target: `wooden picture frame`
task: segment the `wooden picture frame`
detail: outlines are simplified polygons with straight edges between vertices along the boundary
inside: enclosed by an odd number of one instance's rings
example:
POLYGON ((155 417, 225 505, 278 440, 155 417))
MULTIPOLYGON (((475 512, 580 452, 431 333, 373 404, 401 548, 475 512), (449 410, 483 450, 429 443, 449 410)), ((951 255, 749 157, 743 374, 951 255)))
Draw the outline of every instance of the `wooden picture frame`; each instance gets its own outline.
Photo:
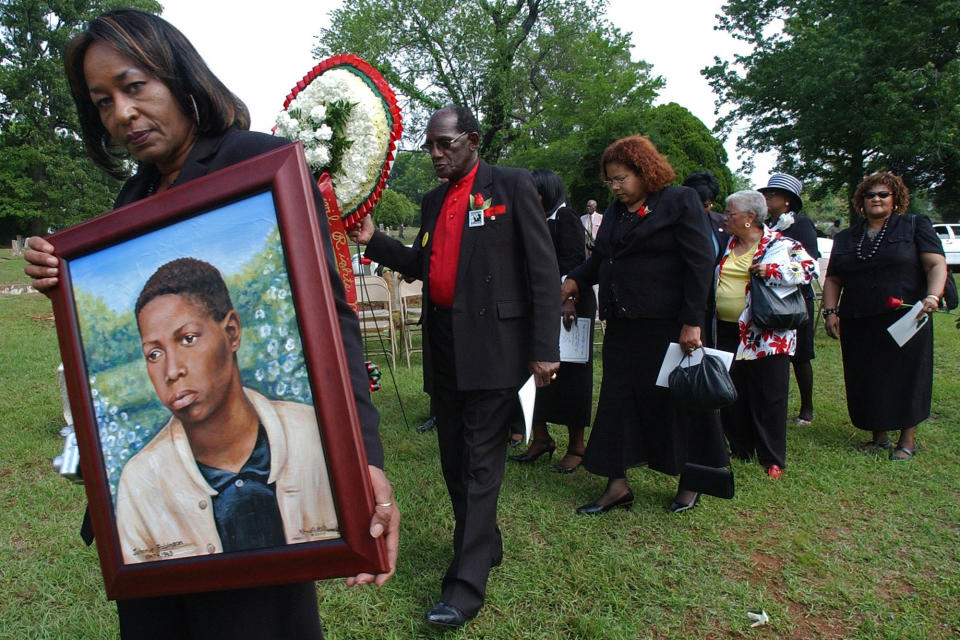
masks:
MULTIPOLYGON (((60 261, 60 284, 51 294, 93 530, 108 598, 118 599, 248 587, 387 571, 385 543, 369 536, 369 522, 375 506, 314 197, 311 177, 299 143, 280 148, 53 234, 49 239, 60 261), (163 464, 165 477, 197 489, 208 479, 187 434, 197 433, 191 412, 178 402, 160 401, 162 383, 152 382, 147 367, 163 350, 145 353, 139 332, 152 301, 134 315, 136 297, 159 267, 186 256, 213 265, 227 284, 243 337, 232 357, 248 400, 259 394, 278 414, 268 422, 257 407, 260 432, 266 439, 272 485, 286 542, 262 548, 241 535, 231 551, 218 534, 223 523, 214 513, 213 495, 225 505, 233 488, 228 487, 194 503, 205 514, 172 507, 174 491, 143 470, 163 464), (324 526, 310 526, 312 509, 327 510, 324 526), (293 470, 323 468, 327 471, 297 476, 293 470), (318 426, 320 449, 315 448, 313 416, 318 426), (332 494, 333 504, 318 498, 332 494)), ((170 353, 198 338, 173 341, 170 353)), ((173 300, 180 294, 157 295, 173 300)))

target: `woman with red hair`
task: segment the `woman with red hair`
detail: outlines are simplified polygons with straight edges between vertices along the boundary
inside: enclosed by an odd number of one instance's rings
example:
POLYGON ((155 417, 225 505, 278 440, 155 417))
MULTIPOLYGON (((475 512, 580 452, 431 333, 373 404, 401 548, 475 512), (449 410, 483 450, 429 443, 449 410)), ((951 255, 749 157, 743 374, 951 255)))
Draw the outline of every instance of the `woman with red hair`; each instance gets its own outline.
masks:
MULTIPOLYGON (((604 151, 600 165, 602 176, 616 199, 605 212, 593 250, 587 262, 571 271, 562 286, 564 322, 573 321, 579 295, 599 283, 599 315, 607 322, 602 353, 603 375, 596 417, 583 464, 589 471, 607 478, 606 488, 596 500, 577 509, 580 514, 593 514, 632 505, 633 495, 626 481, 626 469, 642 464, 666 474, 677 475, 686 461, 717 467, 729 464, 722 432, 714 415, 675 412, 668 390, 655 384, 668 345, 675 341, 688 354, 701 346, 701 337, 715 256, 710 226, 697 193, 688 187, 666 186, 675 179, 674 169, 648 138, 638 135, 617 140, 604 151)), ((679 489, 668 509, 675 513, 695 507, 699 494, 679 489)))

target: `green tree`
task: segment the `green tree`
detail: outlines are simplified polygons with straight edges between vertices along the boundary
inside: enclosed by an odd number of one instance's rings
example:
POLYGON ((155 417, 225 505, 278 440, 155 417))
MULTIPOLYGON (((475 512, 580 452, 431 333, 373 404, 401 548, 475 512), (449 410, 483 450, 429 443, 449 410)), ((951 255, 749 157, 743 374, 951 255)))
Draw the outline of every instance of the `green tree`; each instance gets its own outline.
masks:
POLYGON ((409 225, 413 223, 416 212, 416 207, 407 197, 391 189, 385 189, 382 194, 381 198, 375 206, 372 215, 375 221, 391 227, 398 227, 402 225, 409 225))
MULTIPOLYGON (((419 208, 423 195, 439 184, 432 163, 428 154, 418 151, 401 151, 397 155, 389 177, 388 185, 389 189, 405 196, 418 210, 415 214, 415 218, 419 217, 419 208)), ((419 222, 417 218, 414 222, 419 222)))
POLYGON ((716 175, 720 184, 720 199, 734 191, 734 177, 726 166, 727 156, 722 144, 699 119, 682 106, 672 103, 651 108, 640 103, 622 107, 603 114, 571 134, 540 147, 536 147, 517 152, 506 159, 506 163, 531 169, 539 167, 552 169, 560 175, 568 192, 568 203, 580 212, 587 199, 597 200, 601 208, 609 201, 609 193, 601 182, 599 160, 605 148, 616 139, 635 134, 645 134, 669 160, 677 175, 677 185, 688 175, 696 171, 709 170, 716 175))
POLYGON ((724 131, 743 119, 751 125, 738 144, 753 151, 777 151, 781 168, 805 179, 821 178, 827 190, 843 190, 848 202, 862 177, 878 169, 889 169, 902 176, 915 189, 933 189, 936 203, 960 215, 960 112, 956 98, 960 89, 960 0, 737 0, 726 3, 719 27, 754 47, 752 53, 724 61, 717 58, 715 65, 703 70, 717 94, 717 109, 733 105, 717 124, 724 131))
MULTIPOLYGON (((64 46, 90 18, 119 3, 93 0, 3 0, 0 6, 0 126, 0 218, 13 219, 20 232, 39 233, 49 226, 59 227, 81 221, 110 209, 119 184, 95 167, 87 158, 79 137, 79 126, 63 70, 62 53, 64 46)), ((130 0, 123 5, 159 12, 160 4, 147 0, 130 0)))
POLYGON ((604 17, 604 0, 477 0, 471 3, 454 0, 358 0, 332 13, 331 28, 321 31, 318 58, 348 51, 356 53, 378 68, 400 95, 408 132, 413 140, 418 137, 430 112, 450 101, 470 108, 480 116, 482 128, 481 155, 493 164, 508 152, 561 138, 608 111, 639 100, 649 104, 662 84, 661 79, 650 77, 647 63, 630 61, 628 36, 612 26, 604 17))

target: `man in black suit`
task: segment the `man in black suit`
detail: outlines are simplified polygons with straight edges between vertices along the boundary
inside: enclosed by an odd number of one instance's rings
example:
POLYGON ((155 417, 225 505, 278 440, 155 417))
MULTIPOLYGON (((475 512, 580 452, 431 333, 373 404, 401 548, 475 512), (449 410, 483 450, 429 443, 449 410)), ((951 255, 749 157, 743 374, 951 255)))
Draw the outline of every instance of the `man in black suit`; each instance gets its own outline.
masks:
POLYGON ((502 543, 496 520, 496 505, 504 469, 504 446, 518 406, 517 390, 532 373, 539 387, 548 384, 559 367, 560 286, 553 247, 532 178, 526 170, 492 167, 478 159, 479 125, 471 112, 463 107, 447 106, 434 113, 427 126, 424 150, 430 154, 437 176, 446 181, 422 198, 422 226, 410 248, 375 230, 373 221, 367 216, 350 232, 351 238, 368 245, 365 255, 404 274, 424 280, 424 389, 431 397, 431 414, 436 416, 442 469, 455 515, 454 556, 444 576, 440 601, 424 617, 434 626, 459 627, 475 616, 482 606, 489 569, 502 561, 502 543))

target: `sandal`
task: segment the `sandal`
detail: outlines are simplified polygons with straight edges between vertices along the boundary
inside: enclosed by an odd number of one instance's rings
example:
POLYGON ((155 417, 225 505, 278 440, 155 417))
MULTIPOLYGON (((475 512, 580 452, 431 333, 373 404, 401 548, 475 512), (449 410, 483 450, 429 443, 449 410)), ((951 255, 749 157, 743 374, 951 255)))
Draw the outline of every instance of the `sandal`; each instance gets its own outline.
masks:
POLYGON ((916 447, 913 449, 909 449, 903 446, 899 446, 891 453, 890 460, 894 462, 901 462, 908 461, 912 459, 916 453, 916 447), (895 454, 900 453, 906 454, 904 456, 900 457, 895 454))
POLYGON ((874 454, 881 450, 891 449, 893 446, 890 440, 886 440, 882 442, 871 440, 857 446, 856 449, 861 452, 866 453, 874 454))
POLYGON ((579 458, 581 460, 571 467, 564 466, 558 462, 558 463, 550 467, 550 471, 559 473, 568 474, 572 473, 582 464, 584 452, 579 453, 568 450, 565 455, 579 458))

